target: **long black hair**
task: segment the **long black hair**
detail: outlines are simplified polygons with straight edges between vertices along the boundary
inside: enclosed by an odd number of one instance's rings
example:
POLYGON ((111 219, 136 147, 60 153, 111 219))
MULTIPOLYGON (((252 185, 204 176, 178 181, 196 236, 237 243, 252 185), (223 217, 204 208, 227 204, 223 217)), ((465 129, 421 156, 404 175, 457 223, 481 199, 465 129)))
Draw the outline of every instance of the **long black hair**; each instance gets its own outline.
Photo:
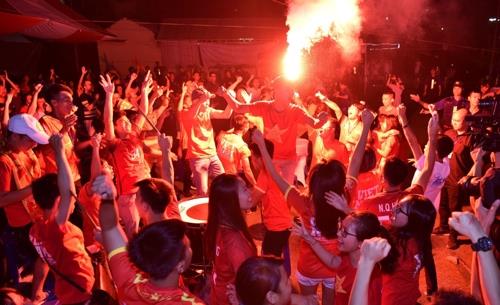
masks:
POLYGON ((352 218, 355 225, 355 230, 354 232, 358 241, 361 241, 375 237, 379 237, 383 238, 387 240, 391 246, 389 253, 380 263, 381 268, 382 272, 390 274, 394 272, 396 265, 397 259, 399 255, 397 248, 398 247, 394 247, 394 242, 392 237, 385 227, 381 225, 376 215, 370 212, 366 211, 354 211, 347 216, 352 218))
POLYGON ((309 186, 309 194, 314 206, 315 223, 318 230, 319 230, 323 237, 330 239, 336 238, 337 230, 337 223, 339 218, 345 218, 345 213, 328 204, 325 198, 325 193, 331 191, 337 193, 338 195, 345 196, 345 191, 346 175, 344 166, 339 160, 331 160, 325 163, 319 163, 310 171, 309 186))
POLYGON ((403 197, 398 204, 407 206, 408 223, 404 226, 400 228, 394 228, 393 233, 397 245, 400 246, 403 251, 403 256, 407 256, 407 243, 409 239, 413 238, 417 243, 420 253, 429 253, 432 248, 431 236, 435 221, 437 212, 433 204, 429 199, 422 195, 413 194, 403 197))
POLYGON ((222 225, 241 232, 251 245, 255 248, 255 245, 250 234, 241 210, 239 201, 238 190, 239 185, 244 183, 242 179, 235 175, 229 174, 221 174, 212 181, 209 192, 209 201, 208 205, 209 209, 205 238, 206 246, 206 254, 209 260, 213 260, 215 256, 217 231, 222 225))

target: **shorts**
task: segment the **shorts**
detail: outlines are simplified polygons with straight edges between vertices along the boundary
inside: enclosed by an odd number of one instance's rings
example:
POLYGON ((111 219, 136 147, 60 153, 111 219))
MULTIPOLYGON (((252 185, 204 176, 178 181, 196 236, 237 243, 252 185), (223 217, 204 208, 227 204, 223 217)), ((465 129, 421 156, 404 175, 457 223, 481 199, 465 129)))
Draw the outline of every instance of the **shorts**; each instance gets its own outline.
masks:
POLYGON ((325 287, 330 289, 334 289, 335 285, 335 279, 334 277, 330 278, 310 278, 303 275, 298 271, 297 270, 296 275, 296 276, 298 283, 304 286, 315 286, 321 284, 325 287))

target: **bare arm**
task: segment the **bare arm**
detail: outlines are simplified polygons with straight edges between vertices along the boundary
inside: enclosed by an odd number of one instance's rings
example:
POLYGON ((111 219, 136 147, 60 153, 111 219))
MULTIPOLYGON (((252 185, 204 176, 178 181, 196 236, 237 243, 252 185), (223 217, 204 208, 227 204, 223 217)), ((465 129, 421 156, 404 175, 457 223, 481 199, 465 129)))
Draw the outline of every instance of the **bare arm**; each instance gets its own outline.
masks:
POLYGON ((421 175, 415 184, 419 185, 425 190, 430 179, 433 171, 436 157, 436 153, 437 133, 439 129, 439 121, 437 113, 434 111, 428 125, 428 138, 429 136, 428 148, 425 154, 425 158, 424 165, 422 169, 422 173, 421 175))
POLYGON ((32 194, 32 190, 30 185, 19 190, 11 191, 0 193, 0 208, 2 208, 11 204, 20 202, 28 197, 32 194))
POLYGON ((362 161, 371 125, 374 119, 373 114, 369 110, 365 109, 362 113, 362 120, 363 126, 360 138, 354 149, 352 153, 351 159, 348 166, 347 172, 347 176, 350 177, 357 178, 362 161))
POLYGON ((110 76, 106 74, 106 78, 101 75, 100 78, 101 78, 100 83, 104 89, 106 93, 105 103, 104 106, 103 117, 105 128, 105 136, 108 141, 114 141, 116 138, 114 129, 113 118, 113 104, 112 106, 113 95, 115 88, 114 84, 111 80, 110 76))
POLYGON ((241 76, 237 76, 235 82, 234 82, 226 89, 229 91, 235 92, 236 87, 242 82, 243 78, 241 76))
POLYGON ((18 92, 20 92, 20 90, 19 86, 12 81, 8 76, 8 75, 7 71, 4 71, 5 75, 5 80, 11 85, 12 89, 18 92))
POLYGON ((13 95, 12 93, 8 93, 7 96, 4 107, 4 111, 2 121, 2 127, 6 129, 7 128, 10 117, 10 105, 12 101, 13 97, 13 95))
POLYGON ((341 120, 343 115, 342 111, 338 105, 334 102, 330 100, 325 96, 319 92, 317 92, 316 95, 321 101, 331 109, 333 110, 336 116, 337 120, 341 120))
POLYGON ((242 165, 245 176, 252 185, 256 185, 257 183, 255 178, 251 169, 250 162, 248 157, 243 157, 242 160, 242 165))
POLYGON ((222 87, 222 91, 221 96, 225 99, 228 104, 235 112, 239 113, 243 113, 250 112, 250 108, 249 105, 239 103, 236 99, 227 89, 223 88, 222 87))
POLYGON ((92 185, 92 191, 101 198, 101 202, 99 212, 99 219, 103 238, 103 242, 105 249, 108 254, 114 250, 127 246, 127 239, 118 221, 118 211, 115 203, 116 193, 115 187, 110 177, 106 175, 102 175, 97 177, 92 185))
POLYGON ((79 81, 77 87, 77 92, 78 96, 81 96, 83 93, 83 80, 87 72, 86 68, 83 65, 81 68, 81 75, 79 79, 79 81))
POLYGON ((144 81, 141 88, 141 102, 139 106, 139 110, 143 113, 140 115, 136 116, 135 124, 140 132, 142 130, 146 120, 147 119, 143 116, 147 115, 149 108, 149 93, 151 92, 152 88, 153 81, 151 75, 149 70, 147 73, 144 81))
POLYGON ((36 112, 38 104, 38 98, 39 94, 43 87, 43 85, 41 84, 37 84, 35 87, 35 89, 32 101, 28 108, 27 114, 34 115, 36 112))
POLYGON ((210 115, 212 119, 226 119, 230 118, 233 112, 233 110, 230 106, 229 103, 224 110, 219 110, 212 108, 210 112, 210 115))
POLYGON ((74 208, 75 196, 76 191, 70 167, 64 150, 64 146, 61 134, 56 134, 51 136, 50 141, 51 145, 55 151, 58 174, 57 176, 60 195, 60 201, 56 216, 55 217, 57 224, 64 225, 69 220, 69 216, 74 208))
POLYGON ((132 73, 130 76, 130 77, 129 81, 125 90, 125 95, 127 99, 130 95, 131 97, 132 84, 137 78, 138 77, 136 73, 132 73))
POLYGON ((414 156, 415 160, 419 160, 420 158, 423 154, 422 149, 415 135, 412 130, 409 126, 408 124, 408 120, 406 116, 406 107, 402 104, 400 104, 397 109, 398 113, 398 117, 401 125, 402 125, 403 132, 412 152, 413 156, 414 156))
POLYGON ((267 150, 265 143, 264 138, 261 132, 256 128, 252 133, 252 141, 257 144, 261 153, 265 168, 267 172, 271 177, 274 181, 284 195, 291 186, 277 171, 272 162, 272 160, 267 150))
POLYGON ((415 102, 419 103, 423 108, 428 110, 429 108, 429 103, 425 102, 421 100, 419 95, 417 94, 410 94, 410 99, 415 102))
POLYGON ((95 179, 98 175, 102 173, 101 159, 99 153, 102 136, 102 135, 98 133, 91 137, 92 154, 91 165, 91 175, 90 179, 91 181, 95 179))

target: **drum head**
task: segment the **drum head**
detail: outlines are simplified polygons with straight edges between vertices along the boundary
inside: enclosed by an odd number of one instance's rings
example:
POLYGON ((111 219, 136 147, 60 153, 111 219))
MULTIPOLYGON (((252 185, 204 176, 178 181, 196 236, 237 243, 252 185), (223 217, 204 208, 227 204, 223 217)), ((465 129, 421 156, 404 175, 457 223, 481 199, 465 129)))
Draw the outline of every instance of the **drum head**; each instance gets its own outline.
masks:
POLYGON ((184 222, 192 224, 206 224, 208 216, 208 197, 201 197, 199 198, 192 199, 185 201, 179 203, 179 209, 181 220, 184 222))

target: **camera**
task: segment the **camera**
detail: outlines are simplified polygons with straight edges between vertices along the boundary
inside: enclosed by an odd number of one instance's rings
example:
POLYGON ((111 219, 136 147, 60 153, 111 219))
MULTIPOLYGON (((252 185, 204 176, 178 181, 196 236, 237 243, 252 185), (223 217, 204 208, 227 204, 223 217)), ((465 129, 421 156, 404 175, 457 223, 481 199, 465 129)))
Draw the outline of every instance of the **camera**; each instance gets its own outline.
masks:
POLYGON ((483 151, 496 152, 500 152, 500 111, 499 107, 500 95, 496 95, 493 97, 489 97, 479 101, 479 107, 481 111, 489 114, 475 116, 469 115, 465 117, 465 121, 469 122, 469 127, 468 134, 470 134, 472 138, 473 147, 482 147, 483 151))

